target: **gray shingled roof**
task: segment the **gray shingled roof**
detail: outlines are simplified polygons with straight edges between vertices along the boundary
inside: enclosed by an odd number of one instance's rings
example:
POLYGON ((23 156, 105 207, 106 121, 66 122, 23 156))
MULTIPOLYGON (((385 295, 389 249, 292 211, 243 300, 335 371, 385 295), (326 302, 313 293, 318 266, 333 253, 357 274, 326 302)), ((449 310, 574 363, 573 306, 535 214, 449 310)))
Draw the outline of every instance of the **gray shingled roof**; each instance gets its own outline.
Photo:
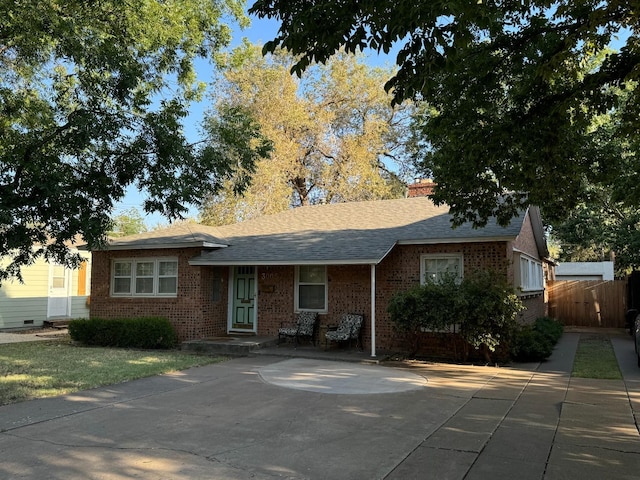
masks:
POLYGON ((507 227, 502 227, 491 221, 483 229, 474 229, 468 224, 452 229, 448 206, 436 207, 426 196, 391 200, 343 203, 302 207, 233 225, 201 230, 217 237, 218 243, 226 243, 227 247, 207 252, 191 260, 193 265, 273 265, 296 264, 378 264, 397 243, 444 243, 486 240, 513 240, 519 234, 523 219, 516 219, 507 227))
POLYGON ((213 248, 227 245, 227 241, 222 238, 220 233, 216 227, 211 227, 194 223, 181 222, 165 228, 119 238, 111 238, 108 243, 110 250, 137 249, 146 249, 192 247, 213 248))

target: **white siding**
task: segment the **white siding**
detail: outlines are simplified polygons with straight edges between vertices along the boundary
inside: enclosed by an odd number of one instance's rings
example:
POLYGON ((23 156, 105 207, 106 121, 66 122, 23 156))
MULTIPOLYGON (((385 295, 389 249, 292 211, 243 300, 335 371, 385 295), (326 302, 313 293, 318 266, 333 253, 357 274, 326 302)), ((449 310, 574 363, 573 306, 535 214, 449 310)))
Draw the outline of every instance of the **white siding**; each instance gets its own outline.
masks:
POLYGON ((614 280, 614 262, 606 261, 604 262, 571 262, 559 263, 555 268, 556 280, 614 280))

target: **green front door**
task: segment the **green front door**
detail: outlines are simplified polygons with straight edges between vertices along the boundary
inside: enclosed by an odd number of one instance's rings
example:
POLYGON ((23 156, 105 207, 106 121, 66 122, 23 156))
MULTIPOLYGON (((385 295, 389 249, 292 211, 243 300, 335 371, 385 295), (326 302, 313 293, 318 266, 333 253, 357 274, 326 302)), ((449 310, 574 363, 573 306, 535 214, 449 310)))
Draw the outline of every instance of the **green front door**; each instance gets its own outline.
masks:
POLYGON ((234 271, 234 287, 231 330, 236 330, 255 331, 254 318, 255 320, 255 290, 256 284, 255 267, 249 266, 243 266, 241 267, 236 267, 234 271))

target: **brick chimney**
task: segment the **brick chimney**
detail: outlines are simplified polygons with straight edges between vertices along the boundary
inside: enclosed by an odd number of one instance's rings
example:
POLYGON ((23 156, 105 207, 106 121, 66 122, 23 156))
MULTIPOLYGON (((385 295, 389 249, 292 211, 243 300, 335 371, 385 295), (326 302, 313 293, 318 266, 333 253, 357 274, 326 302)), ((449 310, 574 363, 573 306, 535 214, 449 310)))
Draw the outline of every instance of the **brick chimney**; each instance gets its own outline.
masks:
POLYGON ((433 194, 434 189, 437 184, 430 179, 418 179, 415 184, 408 185, 408 197, 418 197, 429 196, 433 194))

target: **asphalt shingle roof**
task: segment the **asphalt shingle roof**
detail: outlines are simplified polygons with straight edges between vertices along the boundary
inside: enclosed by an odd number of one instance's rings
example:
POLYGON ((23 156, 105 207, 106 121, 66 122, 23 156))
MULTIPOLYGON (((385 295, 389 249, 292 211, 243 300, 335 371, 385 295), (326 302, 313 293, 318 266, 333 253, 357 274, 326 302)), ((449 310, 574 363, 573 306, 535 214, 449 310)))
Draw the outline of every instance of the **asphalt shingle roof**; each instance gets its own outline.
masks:
POLYGON ((435 206, 427 196, 401 199, 320 205, 301 207, 227 226, 211 227, 193 223, 180 223, 167 228, 112 240, 109 244, 109 249, 137 249, 176 248, 194 246, 214 249, 192 259, 190 263, 197 265, 225 265, 346 264, 368 264, 380 262, 397 243, 443 243, 515 239, 522 227, 522 218, 514 219, 508 227, 502 227, 492 220, 484 228, 475 229, 468 223, 455 229, 451 227, 451 217, 448 206, 435 206))
POLYGON ((232 225, 213 228, 205 231, 218 236, 218 243, 227 243, 227 247, 205 253, 189 262, 193 264, 221 265, 310 264, 367 264, 380 262, 396 243, 441 243, 513 239, 519 234, 522 224, 522 218, 516 219, 507 227, 502 227, 491 221, 483 229, 473 229, 469 223, 453 229, 448 206, 436 207, 428 197, 417 197, 391 200, 343 203, 302 207, 232 225))
POLYGON ((223 240, 218 228, 193 223, 181 222, 165 228, 119 238, 113 238, 109 240, 109 249, 142 249, 167 248, 186 247, 193 246, 207 248, 226 245, 226 241, 223 240))

